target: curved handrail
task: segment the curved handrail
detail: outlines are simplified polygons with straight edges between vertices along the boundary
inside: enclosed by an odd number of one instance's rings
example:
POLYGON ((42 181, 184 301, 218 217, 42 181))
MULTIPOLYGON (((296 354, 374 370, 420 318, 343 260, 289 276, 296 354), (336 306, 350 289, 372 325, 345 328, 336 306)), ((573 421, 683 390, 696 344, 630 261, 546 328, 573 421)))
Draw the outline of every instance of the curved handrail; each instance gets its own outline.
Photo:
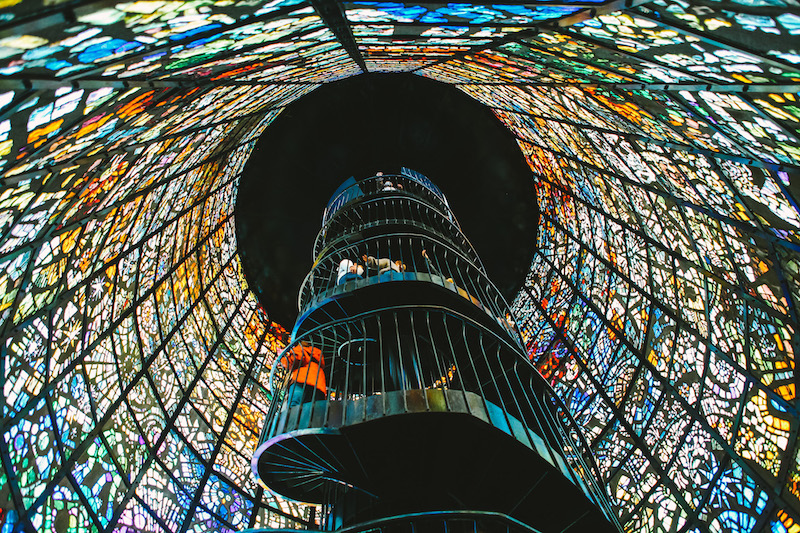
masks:
MULTIPOLYGON (((540 531, 506 514, 492 511, 460 510, 440 510, 434 511, 411 513, 370 520, 351 526, 336 530, 339 533, 354 533, 377 529, 398 522, 408 522, 417 519, 465 519, 475 519, 485 518, 506 521, 528 533, 541 533, 540 531)), ((245 529, 240 533, 295 533, 299 530, 286 528, 279 529, 265 528, 245 529)))
POLYGON ((444 194, 438 186, 426 176, 421 173, 406 167, 401 167, 401 175, 408 177, 420 183, 432 191, 446 203, 448 202, 444 194))
POLYGON ((588 470, 594 474, 590 479, 596 490, 598 490, 609 499, 594 502, 601 508, 608 519, 616 526, 618 530, 622 531, 622 526, 610 503, 610 495, 607 491, 608 487, 605 483, 602 483, 602 478, 594 456, 591 452, 591 447, 587 441, 577 422, 572 416, 563 401, 545 379, 545 384, 550 391, 550 397, 557 403, 559 408, 563 411, 564 416, 562 419, 572 426, 574 437, 569 438, 577 438, 583 446, 587 453, 580 454, 581 464, 585 459, 590 462, 588 470))
MULTIPOLYGON (((318 293, 316 297, 308 302, 306 306, 301 309, 297 322, 299 324, 316 309, 325 305, 335 294, 350 293, 376 284, 392 282, 406 282, 429 283, 450 292, 455 292, 460 296, 490 317, 494 319, 513 336, 520 336, 518 330, 500 316, 503 310, 509 310, 504 300, 498 305, 496 309, 492 309, 488 302, 484 302, 473 296, 453 282, 436 275, 425 272, 404 272, 402 280, 392 279, 382 280, 380 276, 351 281, 352 285, 346 286, 344 290, 334 286, 322 292, 318 293)), ((495 288, 495 297, 503 298, 501 293, 495 288)))
MULTIPOLYGON (((331 241, 314 256, 315 260, 326 255, 343 241, 347 242, 349 238, 356 234, 375 228, 379 228, 382 226, 396 226, 400 225, 417 229, 420 229, 426 232, 420 234, 421 237, 438 238, 441 242, 445 242, 443 234, 435 229, 431 229, 430 225, 411 219, 383 219, 373 222, 366 222, 354 227, 346 233, 343 233, 331 241)), ((482 262, 469 241, 464 236, 464 245, 466 250, 473 253, 472 262, 478 264, 481 270, 486 270, 482 262)))
MULTIPOLYGON (((411 305, 389 306, 364 311, 350 316, 328 321, 324 324, 320 324, 302 333, 283 349, 273 363, 268 382, 269 388, 274 394, 277 389, 273 381, 276 367, 275 363, 281 359, 284 353, 303 341, 307 341, 323 331, 348 322, 357 322, 366 317, 392 310, 432 310, 439 311, 458 319, 464 321, 477 328, 483 329, 483 325, 477 322, 473 318, 447 307, 424 304, 422 305, 411 305)), ((511 345, 507 339, 490 330, 485 330, 497 341, 501 343, 507 348, 518 353, 523 349, 521 337, 518 333, 510 337, 516 342, 511 345)), ((536 374, 541 375, 533 364, 526 358, 520 357, 528 363, 536 374)), ((543 384, 549 386, 542 376, 543 384)), ((270 411, 272 407, 276 402, 271 402, 270 411)), ((555 394, 550 386, 549 391, 555 394)), ((268 412, 267 419, 270 416, 268 412)))
MULTIPOLYGON (((395 239, 408 239, 408 243, 417 242, 422 243, 427 241, 454 255, 453 262, 463 261, 465 268, 480 276, 480 283, 493 293, 495 300, 499 297, 500 307, 499 311, 510 314, 510 306, 502 294, 487 276, 481 262, 476 263, 453 246, 445 239, 441 237, 434 238, 430 236, 407 232, 396 232, 370 237, 355 244, 350 244, 342 248, 335 248, 319 256, 301 284, 297 302, 299 313, 303 314, 319 298, 313 297, 306 299, 309 292, 315 294, 315 289, 310 287, 312 280, 316 278, 321 270, 321 265, 331 262, 323 267, 329 269, 330 276, 321 275, 320 278, 331 280, 335 277, 334 264, 343 258, 360 256, 357 251, 368 247, 370 243, 379 243, 395 239), (333 258, 338 254, 342 258, 333 258)), ((415 271, 427 274, 434 274, 426 266, 415 271)), ((329 283, 326 291, 337 287, 336 283, 329 283)), ((392 259, 404 260, 403 256, 397 256, 392 259)), ((403 263, 414 265, 414 260, 403 263)), ((424 263, 424 258, 418 262, 424 263)))
MULTIPOLYGON (((474 248, 469 240, 463 233, 455 218, 432 205, 415 196, 405 196, 403 197, 391 197, 392 200, 400 200, 412 202, 416 202, 420 205, 430 209, 453 227, 460 237, 474 250, 474 248)), ((319 255, 318 248, 329 232, 333 223, 337 220, 338 216, 329 220, 325 223, 317 234, 313 248, 315 257, 319 255)), ((369 205, 376 204, 390 198, 384 197, 374 197, 367 200, 363 200, 357 203, 354 202, 347 205, 351 207, 359 207, 369 205)), ((346 206, 342 206, 337 212, 337 214, 343 214, 346 206)), ((401 220, 413 220, 413 218, 409 218, 401 220)), ((423 222, 418 222, 423 225, 428 225, 423 222)))
POLYGON ((432 199, 442 207, 441 211, 446 212, 448 217, 458 224, 444 197, 425 186, 418 181, 407 176, 394 174, 369 177, 358 182, 341 191, 329 201, 323 214, 322 225, 326 225, 336 213, 340 212, 342 208, 362 197, 384 194, 408 194, 417 196, 423 199, 432 199), (391 189, 378 188, 378 184, 382 184, 386 181, 391 181, 393 185, 397 182, 402 186, 401 190, 395 187, 391 189), (417 191, 424 191, 428 194, 417 194, 417 191), (360 193, 355 195, 354 190, 360 193))

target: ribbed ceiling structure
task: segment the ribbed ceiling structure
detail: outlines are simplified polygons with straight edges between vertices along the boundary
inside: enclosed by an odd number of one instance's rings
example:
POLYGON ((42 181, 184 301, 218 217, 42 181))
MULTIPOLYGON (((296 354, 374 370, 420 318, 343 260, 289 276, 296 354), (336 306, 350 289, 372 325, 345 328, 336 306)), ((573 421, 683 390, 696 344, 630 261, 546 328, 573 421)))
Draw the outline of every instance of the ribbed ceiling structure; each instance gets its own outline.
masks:
POLYGON ((585 432, 622 523, 632 532, 800 532, 800 459, 795 361, 800 290, 799 141, 800 9, 796 0, 547 1, 490 5, 317 0, 64 1, 0 0, 0 315, 2 390, 0 497, 2 531, 208 532, 269 525, 301 528, 307 508, 273 497, 255 484, 248 464, 271 396, 264 383, 283 334, 261 309, 241 273, 233 226, 238 178, 258 136, 286 105, 321 85, 364 72, 402 71, 449 83, 490 107, 515 136, 530 165, 542 213, 537 254, 514 306, 532 359, 566 402, 585 432))

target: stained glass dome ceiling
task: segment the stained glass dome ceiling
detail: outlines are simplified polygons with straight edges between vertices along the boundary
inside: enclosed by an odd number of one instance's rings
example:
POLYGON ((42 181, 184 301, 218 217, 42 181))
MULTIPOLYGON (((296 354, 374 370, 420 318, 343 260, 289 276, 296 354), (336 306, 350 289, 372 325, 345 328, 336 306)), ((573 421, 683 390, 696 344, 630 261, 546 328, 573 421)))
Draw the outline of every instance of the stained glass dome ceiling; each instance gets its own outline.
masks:
POLYGON ((224 531, 264 525, 301 527, 309 510, 266 493, 251 479, 249 460, 270 396, 264 380, 285 333, 257 303, 242 274, 233 214, 239 176, 257 138, 288 104, 322 85, 362 73, 401 71, 448 83, 487 106, 511 131, 528 162, 542 215, 536 254, 515 305, 531 358, 566 401, 590 443, 621 520, 629 531, 676 532, 800 531, 800 477, 795 363, 800 267, 800 213, 798 209, 800 46, 800 8, 794 0, 512 3, 504 4, 222 0, 112 2, 0 0, 0 316, 2 387, 0 497, 3 531, 224 531))

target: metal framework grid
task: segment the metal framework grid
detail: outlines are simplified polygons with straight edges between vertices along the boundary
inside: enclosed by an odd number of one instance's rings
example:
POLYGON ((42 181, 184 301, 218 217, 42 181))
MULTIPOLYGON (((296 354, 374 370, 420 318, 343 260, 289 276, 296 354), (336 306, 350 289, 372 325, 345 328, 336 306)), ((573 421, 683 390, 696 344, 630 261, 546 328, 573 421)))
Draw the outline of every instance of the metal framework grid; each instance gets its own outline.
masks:
POLYGON ((221 531, 252 527, 302 527, 307 509, 264 493, 249 473, 249 458, 271 398, 264 381, 283 337, 256 302, 240 271, 232 212, 239 174, 258 136, 287 104, 322 85, 366 71, 406 71, 452 84, 491 108, 514 134, 534 173, 543 223, 531 271, 514 304, 531 356, 583 426, 622 522, 629 531, 699 532, 756 531, 800 533, 800 478, 795 360, 800 290, 800 210, 798 204, 800 103, 800 9, 794 0, 718 1, 537 2, 494 5, 315 0, 67 1, 7 0, 0 3, 0 372, 2 387, 0 502, 2 531, 221 531))

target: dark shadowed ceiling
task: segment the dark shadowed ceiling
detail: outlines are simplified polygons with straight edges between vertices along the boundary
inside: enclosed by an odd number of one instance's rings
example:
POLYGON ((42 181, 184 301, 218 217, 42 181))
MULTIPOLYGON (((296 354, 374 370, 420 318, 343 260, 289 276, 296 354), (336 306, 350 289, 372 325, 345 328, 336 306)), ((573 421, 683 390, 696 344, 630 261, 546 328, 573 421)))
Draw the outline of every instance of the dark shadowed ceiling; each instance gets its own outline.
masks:
POLYGON ((241 178, 236 208, 236 222, 245 274, 272 318, 290 330, 297 311, 297 291, 313 262, 312 249, 326 203, 339 184, 349 176, 368 177, 379 171, 398 174, 403 165, 423 173, 433 180, 447 196, 465 234, 475 246, 492 280, 510 301, 521 287, 533 256, 537 233, 538 211, 531 172, 512 134, 497 120, 490 110, 448 85, 407 74, 366 74, 328 85, 288 106, 259 139, 241 178))

